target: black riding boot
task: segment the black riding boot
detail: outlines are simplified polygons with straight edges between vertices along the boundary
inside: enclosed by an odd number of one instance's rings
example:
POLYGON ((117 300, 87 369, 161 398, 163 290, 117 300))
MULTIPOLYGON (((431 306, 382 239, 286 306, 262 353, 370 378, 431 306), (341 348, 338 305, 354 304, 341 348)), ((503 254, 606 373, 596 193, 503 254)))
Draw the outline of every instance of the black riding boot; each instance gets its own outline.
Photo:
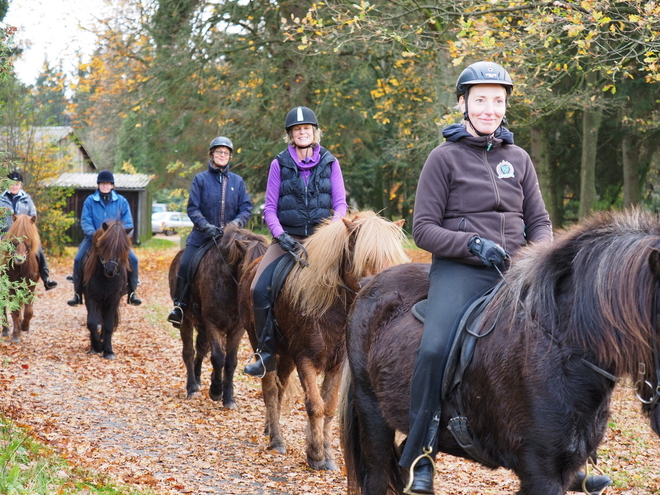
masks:
POLYGON ((74 307, 79 305, 83 303, 82 292, 82 278, 81 274, 74 269, 73 274, 71 278, 74 286, 74 296, 72 300, 67 301, 67 304, 74 307))
POLYGON ((601 495, 605 488, 613 482, 610 477, 603 475, 590 476, 585 480, 585 473, 579 472, 574 482, 569 487, 568 491, 580 492, 584 493, 585 489, 591 495, 601 495))
POLYGON ((50 290, 54 288, 58 285, 56 281, 51 280, 49 277, 49 270, 43 249, 40 245, 40 247, 37 255, 37 259, 39 268, 40 276, 44 284, 45 290, 50 290))
POLYGON ((175 328, 180 328, 181 323, 183 318, 185 309, 187 306, 187 294, 188 290, 187 281, 184 277, 177 276, 174 294, 173 297, 174 307, 167 319, 175 328))
POLYGON ((267 372, 276 371, 276 341, 275 330, 271 306, 261 308, 254 307, 255 329, 259 337, 259 342, 256 352, 255 350, 256 361, 246 366, 244 370, 245 373, 256 377, 263 378, 267 372))
POLYGON ((138 284, 138 274, 136 270, 128 272, 128 296, 127 300, 128 304, 132 305, 137 306, 141 305, 142 301, 138 298, 136 292, 138 284))
POLYGON ((408 495, 425 495, 434 494, 433 484, 434 476, 434 466, 428 459, 424 458, 418 461, 414 466, 411 484, 409 489, 403 492, 408 495))

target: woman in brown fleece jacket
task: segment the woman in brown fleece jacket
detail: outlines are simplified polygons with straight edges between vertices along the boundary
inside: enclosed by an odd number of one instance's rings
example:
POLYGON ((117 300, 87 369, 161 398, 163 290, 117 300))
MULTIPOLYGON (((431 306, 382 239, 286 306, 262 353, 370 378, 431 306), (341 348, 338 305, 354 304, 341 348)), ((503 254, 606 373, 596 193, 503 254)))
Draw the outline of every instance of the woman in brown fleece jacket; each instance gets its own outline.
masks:
MULTIPOLYGON (((448 126, 443 132, 446 141, 430 153, 421 173, 417 189, 413 222, 413 237, 419 247, 432 253, 429 298, 422 339, 418 350, 411 387, 410 430, 399 464, 405 468, 413 467, 413 477, 405 493, 416 494, 432 494, 434 466, 432 462, 437 452, 437 442, 429 434, 433 416, 439 407, 441 385, 448 352, 453 340, 454 323, 466 303, 476 295, 495 285, 505 269, 510 254, 529 243, 552 241, 552 226, 539 189, 537 176, 529 155, 513 143, 513 134, 503 126, 508 98, 513 88, 512 80, 504 68, 492 62, 477 62, 466 68, 459 77, 456 87, 458 102, 464 116, 464 123, 448 126), (423 447, 428 445, 432 448, 430 455, 424 455, 423 447)), ((606 477, 591 477, 603 479, 593 481, 607 485, 611 481, 606 477)))

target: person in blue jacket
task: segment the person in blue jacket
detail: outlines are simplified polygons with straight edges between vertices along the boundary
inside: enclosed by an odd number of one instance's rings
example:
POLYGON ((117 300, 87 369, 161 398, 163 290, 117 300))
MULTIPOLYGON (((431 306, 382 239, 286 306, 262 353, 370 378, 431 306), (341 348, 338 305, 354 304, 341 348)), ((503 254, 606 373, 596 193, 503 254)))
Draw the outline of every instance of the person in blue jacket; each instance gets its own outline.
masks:
POLYGON ((174 307, 167 319, 175 328, 179 328, 187 306, 188 284, 187 276, 190 263, 196 250, 209 239, 222 236, 224 227, 231 224, 241 228, 247 224, 250 218, 253 206, 243 180, 240 176, 230 171, 229 163, 232 157, 234 147, 231 140, 223 135, 213 139, 209 146, 209 159, 207 170, 196 175, 192 181, 187 208, 187 212, 194 225, 193 229, 187 240, 178 271, 173 299, 174 307))
MULTIPOLYGON (((74 259, 73 277, 74 289, 74 298, 66 302, 71 306, 77 306, 82 303, 82 264, 85 256, 91 247, 93 234, 102 226, 104 221, 121 221, 127 229, 132 229, 134 225, 129 204, 125 198, 114 191, 115 177, 110 171, 104 170, 99 173, 97 177, 98 189, 84 200, 80 223, 85 236, 81 243, 74 259)), ((141 302, 136 293, 138 283, 138 259, 132 249, 129 253, 129 262, 131 266, 128 283, 128 304, 139 306, 141 302)))
MULTIPOLYGON (((7 178, 13 181, 10 185, 8 189, 4 191, 0 197, 0 211, 4 211, 4 218, 0 218, 0 233, 5 234, 11 226, 13 222, 13 214, 18 215, 25 214, 31 217, 37 216, 37 211, 31 196, 22 189, 23 178, 21 172, 13 171, 7 175, 7 178)), ((50 279, 49 274, 49 270, 43 249, 43 246, 40 245, 37 257, 40 275, 46 290, 50 290, 58 285, 56 281, 50 279)))

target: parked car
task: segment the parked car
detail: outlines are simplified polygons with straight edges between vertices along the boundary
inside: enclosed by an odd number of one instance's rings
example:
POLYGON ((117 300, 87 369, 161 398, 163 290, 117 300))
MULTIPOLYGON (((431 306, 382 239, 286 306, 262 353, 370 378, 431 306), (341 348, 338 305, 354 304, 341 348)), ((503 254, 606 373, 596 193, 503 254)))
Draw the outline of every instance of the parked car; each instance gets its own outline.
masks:
POLYGON ((193 223, 186 213, 178 212, 169 212, 167 211, 163 212, 152 213, 152 234, 163 233, 166 235, 172 235, 182 228, 193 228, 193 223))

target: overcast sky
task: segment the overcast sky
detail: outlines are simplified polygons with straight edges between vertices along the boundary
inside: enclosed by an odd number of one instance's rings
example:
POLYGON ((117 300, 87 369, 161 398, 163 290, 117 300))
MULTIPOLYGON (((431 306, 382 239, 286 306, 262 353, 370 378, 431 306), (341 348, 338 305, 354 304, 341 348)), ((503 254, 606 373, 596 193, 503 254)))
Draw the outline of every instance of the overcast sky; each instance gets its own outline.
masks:
POLYGON ((102 18, 104 13, 109 9, 108 0, 11 0, 8 13, 4 20, 4 24, 14 26, 18 28, 15 38, 19 45, 24 48, 23 57, 15 62, 16 73, 20 80, 27 84, 34 84, 47 57, 51 66, 56 66, 61 59, 64 69, 68 73, 74 74, 78 58, 77 53, 89 56, 94 49, 95 37, 91 32, 97 18, 102 18))

